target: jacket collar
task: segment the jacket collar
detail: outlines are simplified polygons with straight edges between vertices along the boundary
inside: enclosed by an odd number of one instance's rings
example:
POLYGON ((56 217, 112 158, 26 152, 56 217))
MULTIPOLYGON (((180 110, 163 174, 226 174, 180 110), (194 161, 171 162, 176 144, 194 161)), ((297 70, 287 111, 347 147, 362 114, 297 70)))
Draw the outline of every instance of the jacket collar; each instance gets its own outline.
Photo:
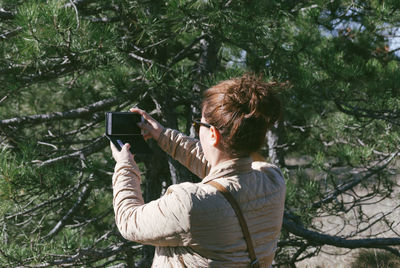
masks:
POLYGON ((232 175, 235 174, 248 172, 252 170, 252 158, 250 157, 245 157, 241 158, 236 158, 225 161, 218 164, 214 167, 212 167, 209 173, 202 181, 202 183, 206 183, 209 181, 219 178, 232 175))

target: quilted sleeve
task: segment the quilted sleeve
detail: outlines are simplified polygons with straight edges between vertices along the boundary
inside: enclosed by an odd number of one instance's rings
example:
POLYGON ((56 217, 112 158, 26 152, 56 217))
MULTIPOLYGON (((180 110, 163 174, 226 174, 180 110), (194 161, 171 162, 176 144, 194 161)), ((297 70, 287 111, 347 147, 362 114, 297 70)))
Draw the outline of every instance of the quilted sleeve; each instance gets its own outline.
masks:
POLYGON ((169 190, 167 194, 156 200, 146 204, 144 203, 140 186, 140 175, 138 167, 134 161, 117 163, 113 177, 113 202, 116 224, 120 232, 124 238, 144 244, 149 244, 157 246, 183 246, 187 245, 189 238, 189 222, 188 217, 191 205, 190 197, 183 191, 178 192, 169 190))
POLYGON ((158 141, 159 146, 162 149, 182 164, 198 177, 202 179, 208 174, 210 170, 210 166, 208 162, 205 158, 199 140, 189 137, 183 134, 178 131, 170 129, 164 129, 158 141))

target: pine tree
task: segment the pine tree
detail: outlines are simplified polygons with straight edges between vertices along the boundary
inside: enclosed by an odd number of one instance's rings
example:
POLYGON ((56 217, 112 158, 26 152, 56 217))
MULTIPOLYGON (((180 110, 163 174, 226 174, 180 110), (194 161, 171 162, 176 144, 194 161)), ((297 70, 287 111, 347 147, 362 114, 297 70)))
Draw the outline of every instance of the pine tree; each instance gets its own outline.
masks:
MULTIPOLYGON (((138 106, 150 112, 166 126, 191 134, 191 120, 199 116, 202 91, 219 81, 251 71, 264 76, 265 80, 288 83, 281 95, 285 108, 283 120, 268 134, 269 139, 262 151, 269 161, 277 162, 285 172, 288 190, 282 236, 276 256, 276 263, 293 265, 300 260, 316 255, 326 245, 342 248, 380 248, 399 256, 398 220, 391 216, 398 214, 398 173, 400 100, 399 59, 398 48, 394 47, 400 19, 399 4, 395 1, 233 1, 197 0, 147 1, 116 0, 111 1, 69 0, 15 1, 3 0, 0 5, 0 256, 0 266, 15 267, 22 265, 37 267, 72 265, 106 267, 123 263, 128 267, 148 267, 153 255, 152 248, 124 240, 119 234, 114 223, 112 207, 111 177, 114 164, 104 132, 104 111, 126 111, 133 106, 138 106), (369 203, 390 202, 394 204, 392 211, 379 211, 374 215, 366 213, 369 203), (347 231, 327 232, 327 216, 342 219, 341 225, 347 231), (304 165, 287 161, 302 156, 312 159, 304 165), (378 223, 385 223, 379 232, 372 228, 378 223)), ((143 189, 146 201, 158 198, 169 184, 199 180, 160 150, 153 142, 151 155, 138 160, 143 171, 143 189)))

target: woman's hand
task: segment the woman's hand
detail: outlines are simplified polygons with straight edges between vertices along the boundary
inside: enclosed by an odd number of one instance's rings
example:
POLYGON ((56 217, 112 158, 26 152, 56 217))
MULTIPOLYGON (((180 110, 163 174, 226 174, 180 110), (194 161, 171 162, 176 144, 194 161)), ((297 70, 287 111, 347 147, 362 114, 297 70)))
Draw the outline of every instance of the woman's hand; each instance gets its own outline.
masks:
POLYGON ((131 108, 130 110, 131 112, 140 114, 145 120, 145 122, 138 123, 138 126, 143 130, 142 134, 144 139, 146 140, 152 138, 157 141, 160 136, 162 131, 163 131, 164 127, 157 121, 146 112, 145 111, 138 108, 131 108))
POLYGON ((113 158, 114 158, 116 162, 131 161, 133 160, 133 156, 131 152, 129 151, 130 147, 130 144, 126 143, 122 148, 120 152, 115 145, 111 142, 110 143, 111 149, 113 158))

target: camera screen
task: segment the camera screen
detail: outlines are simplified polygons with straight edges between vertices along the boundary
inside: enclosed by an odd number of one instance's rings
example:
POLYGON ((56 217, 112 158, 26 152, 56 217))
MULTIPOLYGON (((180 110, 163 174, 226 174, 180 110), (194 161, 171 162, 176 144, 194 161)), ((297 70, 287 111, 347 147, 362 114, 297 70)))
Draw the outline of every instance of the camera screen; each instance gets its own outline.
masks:
POLYGON ((131 113, 110 113, 111 118, 109 118, 109 124, 111 120, 111 124, 112 128, 111 130, 111 134, 114 135, 140 135, 141 131, 137 124, 141 119, 140 115, 131 113))

